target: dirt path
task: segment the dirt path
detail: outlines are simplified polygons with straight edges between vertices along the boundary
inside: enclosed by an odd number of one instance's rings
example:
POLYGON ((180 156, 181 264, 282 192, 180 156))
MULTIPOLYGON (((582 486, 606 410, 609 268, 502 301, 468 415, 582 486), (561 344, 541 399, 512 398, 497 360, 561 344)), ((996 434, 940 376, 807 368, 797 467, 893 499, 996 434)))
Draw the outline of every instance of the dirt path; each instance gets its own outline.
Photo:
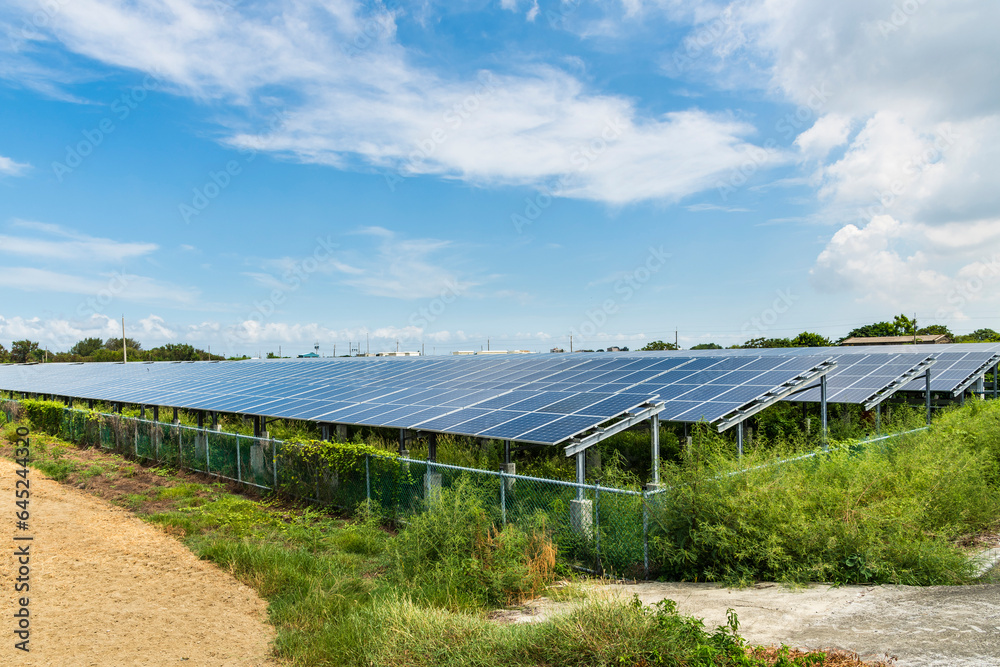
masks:
POLYGON ((250 589, 209 563, 199 560, 180 543, 122 509, 46 478, 38 470, 30 470, 30 531, 18 531, 15 525, 15 464, 0 459, 0 528, 5 552, 0 562, 0 619, 0 665, 111 666, 207 665, 258 666, 278 664, 269 659, 273 628, 266 621, 266 604, 250 589), (30 653, 14 648, 17 599, 25 594, 14 591, 17 568, 14 549, 30 543, 30 653), (15 542, 14 536, 33 535, 32 542, 15 542))

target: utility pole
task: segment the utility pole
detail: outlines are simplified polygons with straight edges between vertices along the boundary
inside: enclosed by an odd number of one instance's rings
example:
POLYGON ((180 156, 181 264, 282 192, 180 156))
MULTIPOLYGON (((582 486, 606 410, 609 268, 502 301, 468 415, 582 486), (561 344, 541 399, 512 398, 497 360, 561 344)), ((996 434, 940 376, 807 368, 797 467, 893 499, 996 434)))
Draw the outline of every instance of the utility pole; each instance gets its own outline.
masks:
POLYGON ((123 348, 123 363, 127 363, 127 349, 125 331, 125 320, 123 314, 122 318, 123 348))
POLYGON ((570 334, 570 351, 572 354, 573 350, 573 336, 574 335, 570 334))
POLYGON ((679 330, 675 329, 675 350, 679 350, 679 342, 678 331, 679 330))

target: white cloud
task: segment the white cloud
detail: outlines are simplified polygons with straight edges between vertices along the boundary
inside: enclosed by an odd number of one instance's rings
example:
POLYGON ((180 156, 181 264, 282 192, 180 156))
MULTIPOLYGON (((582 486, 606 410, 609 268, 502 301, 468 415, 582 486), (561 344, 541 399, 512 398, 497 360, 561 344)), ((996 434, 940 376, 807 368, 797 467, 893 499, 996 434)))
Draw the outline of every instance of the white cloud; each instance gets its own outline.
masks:
POLYGON ((77 262, 90 264, 97 262, 112 262, 116 263, 150 254, 158 249, 157 244, 134 242, 122 242, 109 239, 94 237, 63 228, 57 225, 21 220, 16 220, 12 223, 13 227, 39 232, 43 238, 20 236, 0 235, 0 253, 51 260, 77 262))
POLYGON ((199 295, 199 290, 160 281, 144 276, 118 272, 93 276, 77 275, 30 267, 0 266, 0 286, 25 292, 47 292, 84 295, 92 298, 81 301, 81 308, 89 312, 106 304, 104 300, 119 299, 135 302, 150 302, 180 305, 194 305, 199 295), (102 304, 86 307, 91 302, 102 304))
POLYGON ((981 222, 975 225, 976 235, 941 250, 938 246, 946 232, 940 228, 903 223, 887 215, 880 215, 863 227, 849 224, 837 231, 819 256, 811 273, 813 285, 821 291, 834 292, 843 291, 857 293, 859 301, 876 303, 892 310, 917 308, 925 319, 932 315, 938 321, 965 319, 967 306, 978 303, 997 304, 1000 299, 996 289, 1000 284, 1000 220, 981 222))
POLYGON ((847 141, 850 131, 851 122, 849 117, 838 114, 828 114, 818 119, 813 126, 799 135, 794 142, 806 159, 823 159, 832 149, 842 145, 847 141))
MULTIPOLYGON (((458 81, 414 65, 395 37, 395 15, 384 11, 368 12, 349 0, 305 0, 293 4, 219 7, 193 0, 123 4, 106 0, 78 0, 64 5, 51 19, 50 36, 69 50, 109 65, 155 73, 165 88, 198 98, 226 101, 234 115, 227 120, 227 144, 278 153, 301 161, 347 168, 376 168, 405 175, 428 174, 480 184, 548 184, 556 195, 621 204, 648 199, 674 200, 714 185, 717 178, 737 168, 746 158, 753 127, 725 116, 692 109, 659 116, 645 115, 624 97, 590 92, 578 79, 551 67, 529 66, 514 74, 488 74, 458 81)), ((42 0, 22 4, 28 14, 42 6, 42 0)))
POLYGON ((26 163, 19 163, 7 157, 0 156, 0 175, 17 176, 21 175, 25 170, 29 169, 31 165, 26 163))

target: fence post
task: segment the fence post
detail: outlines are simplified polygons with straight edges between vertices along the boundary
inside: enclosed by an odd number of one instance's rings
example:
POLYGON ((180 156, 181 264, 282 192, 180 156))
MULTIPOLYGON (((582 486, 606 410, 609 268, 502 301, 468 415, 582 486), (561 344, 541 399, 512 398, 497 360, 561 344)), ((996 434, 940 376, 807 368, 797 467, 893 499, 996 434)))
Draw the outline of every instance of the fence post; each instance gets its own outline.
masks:
POLYGON ((242 482, 241 475, 241 459, 240 440, 240 436, 237 432, 236 437, 236 452, 237 456, 236 460, 237 476, 237 481, 241 483, 242 482))
POLYGON ((648 579, 649 575, 648 530, 648 510, 647 495, 649 492, 644 490, 642 493, 643 513, 643 541, 644 563, 644 578, 648 579))
POLYGON ((507 521, 506 516, 506 483, 504 470, 501 466, 500 473, 500 496, 502 520, 502 524, 506 525, 507 521))
POLYGON ((595 505, 595 528, 594 526, 596 563, 598 570, 602 572, 600 552, 600 537, 601 533, 600 518, 600 486, 598 482, 595 486, 595 497, 594 501, 595 505))
POLYGON ((273 471, 273 491, 277 492, 278 483, 277 466, 276 445, 276 441, 272 439, 272 449, 273 471))
POLYGON ((203 427, 201 430, 201 437, 203 441, 205 449, 206 457, 206 474, 209 475, 211 474, 210 467, 210 460, 209 445, 208 432, 203 427))
POLYGON ((370 454, 366 453, 365 456, 365 463, 366 485, 366 500, 370 502, 371 498, 370 483, 370 454))

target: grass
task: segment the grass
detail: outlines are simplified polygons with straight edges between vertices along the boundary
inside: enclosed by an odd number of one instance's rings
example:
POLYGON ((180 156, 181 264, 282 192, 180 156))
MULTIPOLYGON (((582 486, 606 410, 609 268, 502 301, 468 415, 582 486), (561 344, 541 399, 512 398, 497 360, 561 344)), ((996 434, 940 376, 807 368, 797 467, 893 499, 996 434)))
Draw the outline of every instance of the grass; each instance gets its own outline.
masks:
MULTIPOLYGON (((217 483, 165 468, 148 469, 99 451, 70 448, 57 440, 36 438, 36 467, 74 485, 85 483, 183 540, 200 557, 217 563, 268 601, 270 621, 277 627, 276 654, 291 665, 630 665, 677 665, 854 664, 819 653, 800 654, 751 650, 739 639, 737 618, 722 628, 708 629, 666 603, 653 609, 630 602, 592 602, 581 597, 579 587, 554 585, 556 551, 543 522, 499 530, 488 521, 475 493, 445 489, 431 511, 416 516, 397 535, 378 523, 379 508, 366 506, 351 520, 315 509, 244 497, 217 483), (539 594, 578 601, 571 613, 535 624, 502 624, 488 619, 490 609, 539 594)), ((867 450, 845 449, 802 463, 725 475, 771 459, 782 443, 759 440, 740 464, 730 460, 727 440, 700 437, 694 450, 662 473, 678 492, 664 495, 654 553, 663 571, 676 577, 749 583, 757 579, 860 581, 886 580, 907 583, 958 582, 968 578, 962 540, 994 524, 1000 513, 996 498, 1000 445, 1000 404, 968 407, 942 417, 930 433, 867 450)), ((622 482, 629 482, 623 463, 611 461, 622 482)))

